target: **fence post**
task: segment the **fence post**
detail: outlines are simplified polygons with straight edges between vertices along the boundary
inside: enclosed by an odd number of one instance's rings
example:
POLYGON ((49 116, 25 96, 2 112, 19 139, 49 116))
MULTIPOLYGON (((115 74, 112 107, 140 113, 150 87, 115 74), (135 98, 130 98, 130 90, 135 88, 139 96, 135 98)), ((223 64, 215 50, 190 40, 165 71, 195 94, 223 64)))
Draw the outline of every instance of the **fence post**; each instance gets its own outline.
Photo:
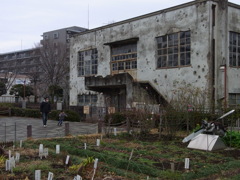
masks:
POLYGON ((102 130, 103 124, 102 120, 99 119, 98 124, 98 133, 102 133, 102 130))
POLYGON ((65 136, 68 136, 69 134, 69 123, 65 123, 65 136))
POLYGON ((9 116, 11 116, 11 108, 8 109, 9 116))
POLYGON ((15 130, 14 134, 15 132, 14 136, 15 134, 14 141, 16 144, 17 136, 16 138, 17 134, 16 136, 17 132, 16 133, 17 129, 16 126, 17 128, 16 121, 15 123, 15 130))
POLYGON ((6 130, 7 126, 6 125, 6 121, 5 124, 5 143, 6 141, 6 130))
POLYGON ((130 128, 130 123, 129 118, 126 119, 127 127, 127 131, 128 135, 130 131, 131 126, 130 128))
POLYGON ((27 125, 27 138, 31 138, 32 136, 32 125, 27 125))

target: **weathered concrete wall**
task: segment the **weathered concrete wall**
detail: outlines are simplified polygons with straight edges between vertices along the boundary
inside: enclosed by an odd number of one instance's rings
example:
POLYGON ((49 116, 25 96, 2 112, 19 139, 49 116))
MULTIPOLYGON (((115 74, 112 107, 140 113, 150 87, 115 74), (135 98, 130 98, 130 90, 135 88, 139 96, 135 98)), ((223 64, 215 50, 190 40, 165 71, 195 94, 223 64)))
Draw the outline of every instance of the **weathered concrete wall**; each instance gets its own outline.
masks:
MULTIPOLYGON (((227 21, 227 17, 226 10, 222 4, 219 5, 217 1, 206 1, 198 0, 195 2, 189 3, 184 6, 172 8, 138 18, 127 20, 123 22, 92 30, 88 33, 83 33, 71 40, 71 62, 70 85, 71 89, 70 94, 70 105, 77 105, 77 95, 87 92, 84 86, 84 77, 77 77, 77 68, 78 52, 84 50, 94 48, 98 48, 98 74, 104 77, 111 74, 110 65, 111 56, 110 47, 103 44, 107 43, 138 37, 137 48, 137 69, 133 76, 134 80, 140 82, 148 82, 158 91, 163 95, 166 100, 170 101, 174 97, 173 91, 178 89, 183 84, 190 84, 195 87, 204 90, 213 88, 212 80, 213 75, 218 77, 215 82, 222 82, 222 77, 217 70, 222 59, 227 59, 228 55, 226 49, 228 42, 225 25, 227 21), (191 65, 186 67, 159 69, 156 68, 157 56, 157 48, 156 37, 164 35, 187 30, 191 30, 191 65), (217 59, 215 63, 214 72, 212 72, 213 64, 211 51, 212 45, 213 34, 221 36, 216 42, 218 42, 217 47, 221 49, 216 54, 217 59), (216 4, 217 8, 217 23, 216 28, 221 28, 221 30, 214 30, 212 26, 212 4, 216 4), (222 23, 220 19, 224 20, 222 23)), ((239 11, 234 13, 232 8, 229 13, 239 20, 239 11)), ((234 22, 229 22, 231 29, 235 29, 234 22)), ((235 77, 237 72, 233 71, 230 75, 235 77)), ((223 87, 221 83, 215 87, 223 87)))
MULTIPOLYGON (((227 91, 230 93, 240 93, 240 68, 233 68, 229 67, 227 70, 227 87, 228 87, 227 91)), ((228 25, 229 31, 240 33, 240 8, 229 7, 228 14, 228 25)), ((229 37, 229 32, 228 35, 229 37)), ((229 65, 228 63, 227 65, 229 65)))
POLYGON ((77 94, 86 92, 84 85, 84 77, 77 77, 77 67, 78 51, 90 49, 97 47, 99 54, 98 74, 103 76, 110 75, 110 47, 103 44, 105 43, 118 41, 135 37, 139 37, 139 40, 137 44, 138 57, 137 61, 138 65, 135 81, 148 81, 169 101, 172 97, 171 91, 184 81, 204 89, 208 86, 208 71, 209 73, 208 55, 210 50, 209 35, 210 31, 209 22, 209 16, 210 2, 202 2, 179 9, 174 9, 168 12, 163 11, 158 14, 148 17, 126 23, 84 34, 74 38, 71 48, 71 73, 70 77, 71 81, 70 105, 75 105, 77 104, 76 100, 77 94), (191 66, 178 68, 162 69, 156 69, 157 51, 156 37, 164 35, 187 30, 191 30, 191 66))

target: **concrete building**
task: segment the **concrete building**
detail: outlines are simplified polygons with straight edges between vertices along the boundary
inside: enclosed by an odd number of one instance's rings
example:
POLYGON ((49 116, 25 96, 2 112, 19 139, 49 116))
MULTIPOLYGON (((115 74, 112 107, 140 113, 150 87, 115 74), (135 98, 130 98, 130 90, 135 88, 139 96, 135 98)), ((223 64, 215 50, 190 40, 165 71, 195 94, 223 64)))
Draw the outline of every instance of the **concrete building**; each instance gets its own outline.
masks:
POLYGON ((226 0, 196 0, 191 2, 119 22, 111 24, 80 33, 76 35, 71 40, 70 55, 70 106, 85 106, 112 107, 118 110, 135 107, 138 104, 162 104, 171 103, 178 99, 180 103, 185 108, 188 104, 204 105, 206 107, 213 106, 214 108, 218 105, 226 107, 240 105, 240 6, 236 4, 231 3, 226 0), (181 103, 183 98, 188 101, 181 103))
MULTIPOLYGON (((39 50, 41 46, 38 47, 30 49, 26 49, 17 51, 4 53, 0 54, 0 73, 5 74, 12 73, 16 76, 26 75, 31 81, 34 87, 36 93, 37 91, 38 93, 39 88, 37 84, 41 78, 40 79, 40 75, 44 72, 43 71, 41 67, 41 62, 40 57, 39 50)), ((52 43, 57 46, 58 42, 64 45, 67 45, 63 47, 69 48, 70 37, 74 34, 82 31, 86 31, 87 29, 75 26, 71 26, 73 27, 64 28, 56 30, 45 32, 44 32, 42 36, 43 38, 40 43, 40 44, 45 41, 43 40, 48 40, 52 43)))

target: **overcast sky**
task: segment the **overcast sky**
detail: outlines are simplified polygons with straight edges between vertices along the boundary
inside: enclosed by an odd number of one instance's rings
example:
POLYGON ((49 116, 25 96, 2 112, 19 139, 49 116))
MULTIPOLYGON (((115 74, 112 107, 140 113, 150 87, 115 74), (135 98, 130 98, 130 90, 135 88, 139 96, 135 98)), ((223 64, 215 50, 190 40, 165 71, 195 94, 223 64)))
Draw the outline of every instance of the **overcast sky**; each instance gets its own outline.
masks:
MULTIPOLYGON (((41 35, 45 32, 72 26, 78 26, 91 29, 105 25, 113 22, 117 22, 163 9, 182 4, 192 0, 2 0, 0 7, 0 53, 8 52, 32 48, 42 39, 41 35)), ((240 4, 240 0, 228 0, 236 4, 240 4)))

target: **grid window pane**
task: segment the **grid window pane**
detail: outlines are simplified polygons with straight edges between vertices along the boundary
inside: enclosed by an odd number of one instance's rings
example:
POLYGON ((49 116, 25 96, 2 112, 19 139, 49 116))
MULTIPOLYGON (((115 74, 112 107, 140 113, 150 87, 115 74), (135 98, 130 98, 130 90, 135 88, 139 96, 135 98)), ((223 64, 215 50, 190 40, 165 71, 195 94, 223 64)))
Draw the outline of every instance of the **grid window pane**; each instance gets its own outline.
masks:
POLYGON ((90 50, 82 51, 78 53, 79 58, 78 61, 78 75, 80 76, 93 75, 97 74, 98 64, 98 53, 97 49, 92 49, 90 50))
POLYGON ((191 35, 190 31, 185 31, 187 32, 181 32, 167 35, 155 38, 157 39, 157 57, 158 55, 157 62, 157 68, 168 67, 174 67, 190 65, 191 63, 190 53, 191 49, 191 35))
MULTIPOLYGON (((112 62, 112 71, 123 70, 128 69, 128 70, 132 69, 136 69, 137 67, 137 62, 136 64, 137 58, 137 44, 135 43, 133 44, 120 45, 113 47, 112 46, 111 52, 112 58, 111 64, 112 62)), ((161 42, 163 40, 159 40, 160 44, 161 42)), ((162 45, 158 45, 160 46, 162 45)), ((159 53, 161 53, 160 51, 159 53)))
POLYGON ((230 32, 229 37, 229 65, 232 67, 239 67, 240 65, 240 58, 239 60, 240 56, 240 33, 230 32))

